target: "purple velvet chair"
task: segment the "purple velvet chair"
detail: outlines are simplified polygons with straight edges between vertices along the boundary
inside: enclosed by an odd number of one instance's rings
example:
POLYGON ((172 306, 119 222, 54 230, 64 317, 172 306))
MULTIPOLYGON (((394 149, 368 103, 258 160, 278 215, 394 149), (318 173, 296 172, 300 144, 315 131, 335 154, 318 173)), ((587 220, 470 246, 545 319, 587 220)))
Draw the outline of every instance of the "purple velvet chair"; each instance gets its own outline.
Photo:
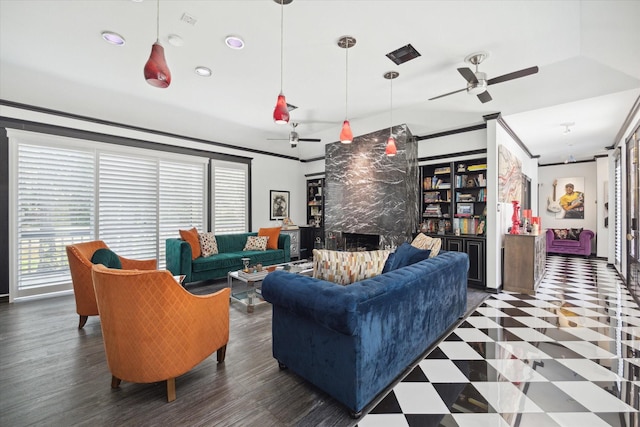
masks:
POLYGON ((591 241, 594 236, 593 231, 585 229, 581 231, 578 240, 564 239, 557 239, 553 230, 554 229, 547 229, 546 233, 547 247, 547 253, 582 255, 588 258, 591 254, 591 241))

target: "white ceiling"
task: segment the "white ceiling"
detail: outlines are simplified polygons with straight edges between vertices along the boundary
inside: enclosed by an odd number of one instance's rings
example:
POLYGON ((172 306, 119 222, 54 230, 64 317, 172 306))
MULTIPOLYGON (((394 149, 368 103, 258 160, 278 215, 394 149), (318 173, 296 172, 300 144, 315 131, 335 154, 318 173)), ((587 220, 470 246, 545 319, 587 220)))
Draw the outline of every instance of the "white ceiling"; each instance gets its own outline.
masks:
POLYGON ((539 155, 541 164, 562 162, 572 154, 579 161, 607 151, 640 93, 640 1, 433 1, 295 0, 284 8, 284 60, 283 89, 289 103, 300 107, 290 113, 301 138, 322 138, 322 143, 302 142, 293 150, 286 140, 291 127, 273 124, 272 113, 280 87, 280 5, 271 0, 160 1, 160 36, 173 79, 168 89, 153 88, 143 79, 143 68, 156 37, 156 1, 117 0, 36 1, 0 0, 0 99, 116 122, 306 159, 324 156, 324 143, 336 142, 345 116, 346 51, 335 44, 343 34, 357 38, 357 45, 349 50, 348 115, 355 135, 364 134, 390 126, 390 83, 382 75, 394 69, 401 74, 393 83, 393 124, 406 123, 416 136, 482 123, 484 115, 499 112, 534 155, 539 155), (432 101, 427 99, 465 87, 465 81, 455 68, 469 66, 462 59, 479 50, 491 54, 479 68, 491 78, 536 65, 540 68, 538 74, 489 86, 492 101, 483 105, 476 97, 463 92, 432 101), (397 66, 384 55, 411 42, 422 56, 397 66), (122 48, 105 43, 99 34, 108 29, 127 38, 122 48), (242 35, 247 47, 233 51, 224 45, 225 35, 242 35), (212 68, 213 77, 198 77, 193 70, 198 64, 212 68), (185 44, 177 48, 166 41, 169 34, 180 34, 185 44), (570 135, 562 135, 564 122, 575 122, 570 135), (194 26, 180 20, 185 12, 197 20, 194 26), (281 141, 270 141, 266 138, 285 138, 281 141))

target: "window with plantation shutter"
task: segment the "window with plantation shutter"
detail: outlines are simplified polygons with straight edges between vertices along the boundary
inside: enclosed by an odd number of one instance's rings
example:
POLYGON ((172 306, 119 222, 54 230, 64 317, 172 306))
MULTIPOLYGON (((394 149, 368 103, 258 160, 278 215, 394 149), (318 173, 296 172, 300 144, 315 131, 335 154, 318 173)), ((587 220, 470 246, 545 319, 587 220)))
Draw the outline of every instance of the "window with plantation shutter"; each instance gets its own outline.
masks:
MULTIPOLYGON (((65 245, 94 239, 95 234, 94 217, 95 157, 93 151, 59 146, 45 146, 25 142, 13 147, 17 176, 12 197, 14 207, 11 228, 16 231, 14 250, 10 251, 14 256, 15 297, 25 297, 37 295, 43 292, 55 292, 70 289, 70 280, 65 245)), ((21 139, 21 133, 15 139, 21 139)))
POLYGON ((179 237, 179 230, 194 227, 200 232, 207 231, 204 225, 206 203, 205 198, 206 163, 181 162, 165 160, 160 160, 159 193, 160 202, 159 207, 159 243, 160 253, 158 261, 159 268, 166 268, 166 256, 165 251, 166 239, 179 237))
POLYGON ((165 238, 179 236, 178 230, 193 227, 203 231, 206 223, 206 206, 208 158, 161 152, 15 130, 8 130, 11 163, 10 178, 10 228, 15 231, 11 235, 11 299, 27 297, 72 289, 65 247, 70 244, 96 240, 102 240, 119 255, 135 259, 157 259, 160 270, 166 267, 165 238))
POLYGON ((158 197, 158 168, 156 159, 126 155, 121 155, 106 153, 98 153, 98 234, 101 240, 105 241, 112 250, 120 255, 135 259, 152 259, 157 257, 158 197))
POLYGON ((247 232, 248 228, 248 165, 239 163, 212 160, 212 193, 213 207, 212 218, 213 230, 215 234, 226 234, 247 232))

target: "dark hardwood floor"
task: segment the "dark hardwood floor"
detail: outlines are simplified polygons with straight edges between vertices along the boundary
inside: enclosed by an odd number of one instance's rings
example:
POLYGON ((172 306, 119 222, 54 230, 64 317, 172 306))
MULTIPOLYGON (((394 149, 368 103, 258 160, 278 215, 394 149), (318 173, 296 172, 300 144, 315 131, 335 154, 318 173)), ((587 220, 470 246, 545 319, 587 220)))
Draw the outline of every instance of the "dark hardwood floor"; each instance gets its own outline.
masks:
MULTIPOLYGON (((98 317, 90 317, 83 330, 78 330, 73 295, 14 303, 0 302, 0 426, 50 425, 55 426, 88 425, 95 426, 110 425, 269 426, 353 426, 358 422, 350 418, 346 408, 287 369, 281 372, 271 354, 271 310, 268 304, 249 314, 233 302, 230 311, 230 339, 224 364, 217 364, 215 353, 189 372, 176 379, 177 400, 167 404, 165 383, 139 384, 123 382, 117 391, 110 388, 111 376, 107 368, 98 317)), ((227 284, 225 280, 201 286, 188 286, 190 291, 197 294, 207 294, 227 284)), ((469 289, 469 310, 484 300, 485 293, 469 289)))

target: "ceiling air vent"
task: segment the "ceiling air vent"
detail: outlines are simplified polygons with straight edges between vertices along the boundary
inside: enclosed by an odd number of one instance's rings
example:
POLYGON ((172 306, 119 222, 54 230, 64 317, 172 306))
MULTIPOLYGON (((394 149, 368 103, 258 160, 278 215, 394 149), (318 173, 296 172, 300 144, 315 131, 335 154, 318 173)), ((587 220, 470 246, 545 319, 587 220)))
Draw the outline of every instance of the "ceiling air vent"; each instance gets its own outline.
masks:
POLYGON ((417 57, 421 56, 419 52, 410 44, 408 44, 385 55, 389 58, 389 59, 393 61, 397 66, 417 57))

